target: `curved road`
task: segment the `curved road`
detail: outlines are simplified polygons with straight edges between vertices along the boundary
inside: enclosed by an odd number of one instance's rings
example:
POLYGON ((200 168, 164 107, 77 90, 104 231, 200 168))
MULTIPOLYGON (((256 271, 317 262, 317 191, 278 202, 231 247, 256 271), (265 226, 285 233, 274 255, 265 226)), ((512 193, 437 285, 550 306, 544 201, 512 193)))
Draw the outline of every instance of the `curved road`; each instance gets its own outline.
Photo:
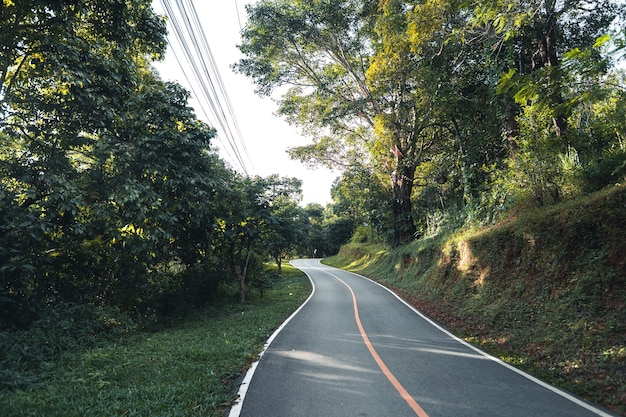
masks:
POLYGON ((613 416, 607 412, 531 377, 468 345, 431 322, 383 287, 361 276, 322 265, 317 259, 295 260, 292 264, 305 272, 313 283, 314 291, 308 301, 272 337, 259 362, 251 368, 240 390, 241 401, 232 408, 230 417, 366 416, 389 417, 412 416, 426 417, 499 416, 548 416, 552 417, 613 416))

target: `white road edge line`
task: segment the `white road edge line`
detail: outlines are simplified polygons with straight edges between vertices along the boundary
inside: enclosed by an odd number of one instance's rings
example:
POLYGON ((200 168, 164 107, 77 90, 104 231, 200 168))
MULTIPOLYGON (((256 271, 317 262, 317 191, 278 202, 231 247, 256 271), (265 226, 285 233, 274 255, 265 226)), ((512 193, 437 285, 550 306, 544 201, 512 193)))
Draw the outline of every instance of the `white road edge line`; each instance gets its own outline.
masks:
POLYGON ((614 417, 617 415, 608 413, 601 409, 576 397, 571 394, 545 382, 507 363, 500 359, 485 352, 453 334, 426 316, 391 290, 383 285, 369 278, 353 272, 342 270, 343 271, 367 280, 383 288, 394 296, 423 319, 445 334, 483 356, 511 370, 525 378, 586 409, 601 417, 614 417))
POLYGON ((300 312, 313 296, 315 292, 315 286, 311 278, 307 272, 303 271, 307 276, 312 286, 312 290, 310 295, 295 312, 290 315, 274 332, 266 342, 259 356, 258 360, 254 362, 248 370, 238 390, 238 397, 230 410, 229 417, 239 417, 248 388, 257 367, 264 354, 273 341, 288 323, 300 312))

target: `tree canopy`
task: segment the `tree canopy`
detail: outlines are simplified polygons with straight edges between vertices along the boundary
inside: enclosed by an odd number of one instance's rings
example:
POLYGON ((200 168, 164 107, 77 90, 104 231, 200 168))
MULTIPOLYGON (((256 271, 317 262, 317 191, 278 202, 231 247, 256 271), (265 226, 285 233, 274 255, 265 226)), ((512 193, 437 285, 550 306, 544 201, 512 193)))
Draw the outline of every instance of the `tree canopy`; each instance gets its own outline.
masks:
MULTIPOLYGON (((619 25, 625 17, 625 5, 615 0, 595 5, 585 1, 480 1, 471 3, 445 0, 314 1, 264 0, 247 7, 249 18, 240 47, 244 55, 235 68, 253 79, 261 95, 279 91, 279 113, 313 139, 311 144, 291 150, 292 157, 312 163, 345 168, 343 179, 336 185, 335 197, 342 198, 366 172, 371 184, 380 184, 387 215, 374 215, 380 207, 361 206, 353 205, 354 219, 372 226, 380 238, 397 245, 436 229, 444 222, 489 221, 504 208, 531 199, 541 206, 600 187, 624 176, 623 127, 609 132, 599 124, 620 125, 624 115, 609 103, 624 101, 623 74, 614 65, 623 43, 619 25)), ((349 202, 335 201, 345 207, 349 202)))
POLYGON ((201 305, 219 296, 220 287, 232 286, 244 302, 248 283, 263 274, 263 263, 271 257, 279 263, 285 256, 306 252, 309 229, 308 215, 301 206, 301 182, 295 178, 269 177, 243 177, 221 160, 211 144, 216 131, 197 119, 188 102, 190 94, 177 84, 161 81, 150 63, 163 55, 166 44, 164 18, 153 13, 149 0, 107 1, 78 0, 70 1, 17 1, 5 1, 0 11, 0 309, 1 325, 18 325, 38 309, 67 302, 114 306, 135 312, 165 314, 188 305, 201 305))

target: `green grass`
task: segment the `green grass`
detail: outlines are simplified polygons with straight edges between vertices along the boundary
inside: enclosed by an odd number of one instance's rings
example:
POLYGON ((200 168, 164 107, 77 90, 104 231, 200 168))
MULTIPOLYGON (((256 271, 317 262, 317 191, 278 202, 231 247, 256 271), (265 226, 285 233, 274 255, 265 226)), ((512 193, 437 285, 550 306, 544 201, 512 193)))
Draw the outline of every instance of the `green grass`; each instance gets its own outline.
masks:
POLYGON ((303 274, 289 266, 283 266, 283 275, 263 297, 251 295, 249 302, 244 305, 234 303, 196 313, 179 324, 160 331, 141 333, 86 349, 60 355, 58 360, 42 364, 47 375, 38 382, 18 389, 0 391, 0 415, 7 417, 18 416, 169 416, 223 416, 236 396, 235 378, 256 358, 266 340, 276 327, 309 296, 310 284, 303 274))

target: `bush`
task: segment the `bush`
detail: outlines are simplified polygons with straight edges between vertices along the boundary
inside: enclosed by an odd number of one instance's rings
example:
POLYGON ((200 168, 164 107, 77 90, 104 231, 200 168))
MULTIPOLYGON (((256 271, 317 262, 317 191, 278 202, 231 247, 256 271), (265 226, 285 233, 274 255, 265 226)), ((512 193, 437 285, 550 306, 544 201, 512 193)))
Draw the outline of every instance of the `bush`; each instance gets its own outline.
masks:
POLYGON ((592 162, 584 169, 584 175, 587 186, 587 192, 591 192, 599 190, 609 185, 612 185, 626 179, 626 148, 617 148, 607 152, 601 159, 592 162))
POLYGON ((366 226, 360 225, 362 226, 357 226, 351 239, 350 240, 351 243, 368 243, 374 241, 372 228, 370 226, 366 226))
POLYGON ((259 292, 259 295, 263 298, 266 291, 272 289, 277 281, 280 277, 279 275, 273 272, 269 271, 264 271, 254 275, 250 281, 250 285, 259 292))
POLYGON ((134 333, 138 327, 135 321, 126 314, 115 308, 98 308, 77 304, 62 304, 42 312, 39 319, 26 329, 5 330, 0 332, 0 389, 12 389, 21 388, 44 381, 54 368, 54 363, 66 354, 97 345, 103 341, 121 337, 134 333))

